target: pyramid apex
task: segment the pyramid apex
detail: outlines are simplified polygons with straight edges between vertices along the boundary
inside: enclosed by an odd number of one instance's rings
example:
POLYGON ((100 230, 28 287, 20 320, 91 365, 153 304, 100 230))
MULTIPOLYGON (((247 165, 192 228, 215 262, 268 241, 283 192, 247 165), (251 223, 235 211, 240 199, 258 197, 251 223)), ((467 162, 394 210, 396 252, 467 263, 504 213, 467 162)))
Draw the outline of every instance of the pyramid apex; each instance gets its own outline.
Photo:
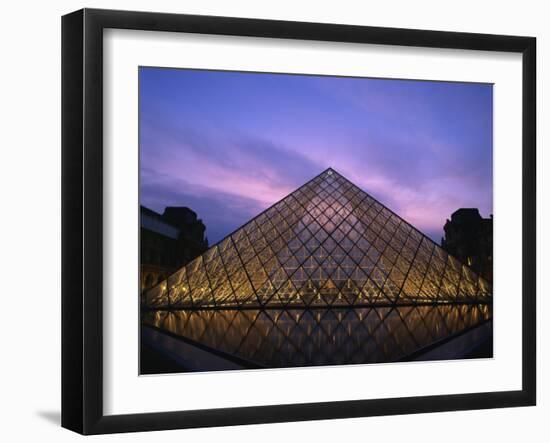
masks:
POLYGON ((337 176, 341 176, 334 168, 330 167, 329 167, 323 171, 320 175, 323 177, 325 177, 333 175, 337 176))

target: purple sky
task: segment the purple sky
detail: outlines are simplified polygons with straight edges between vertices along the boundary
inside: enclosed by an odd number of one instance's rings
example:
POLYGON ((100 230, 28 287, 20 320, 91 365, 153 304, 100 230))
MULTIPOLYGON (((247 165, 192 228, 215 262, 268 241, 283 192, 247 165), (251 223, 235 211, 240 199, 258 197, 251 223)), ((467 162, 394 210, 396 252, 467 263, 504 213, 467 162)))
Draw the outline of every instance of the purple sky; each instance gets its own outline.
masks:
POLYGON ((348 78, 149 68, 140 68, 140 203, 159 212, 166 206, 190 206, 206 224, 211 245, 328 167, 332 167, 437 242, 443 234, 443 225, 452 212, 461 207, 477 207, 485 218, 492 214, 492 85, 482 84, 348 78))

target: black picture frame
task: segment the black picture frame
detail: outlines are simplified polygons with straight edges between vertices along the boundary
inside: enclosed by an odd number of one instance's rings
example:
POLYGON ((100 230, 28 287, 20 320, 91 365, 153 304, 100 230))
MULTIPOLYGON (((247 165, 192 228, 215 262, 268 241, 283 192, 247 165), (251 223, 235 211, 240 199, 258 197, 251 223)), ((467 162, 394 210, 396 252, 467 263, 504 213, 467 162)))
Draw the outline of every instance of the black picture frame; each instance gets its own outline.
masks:
POLYGON ((62 17, 62 426, 83 434, 94 434, 309 420, 523 406, 536 405, 536 128, 536 38, 525 37, 417 30, 206 16, 84 9, 62 17), (511 391, 330 402, 118 415, 103 415, 103 340, 102 336, 103 200, 103 30, 108 28, 309 40, 509 52, 522 54, 523 78, 522 116, 523 196, 522 268, 523 275, 521 301, 522 319, 522 390, 511 391))

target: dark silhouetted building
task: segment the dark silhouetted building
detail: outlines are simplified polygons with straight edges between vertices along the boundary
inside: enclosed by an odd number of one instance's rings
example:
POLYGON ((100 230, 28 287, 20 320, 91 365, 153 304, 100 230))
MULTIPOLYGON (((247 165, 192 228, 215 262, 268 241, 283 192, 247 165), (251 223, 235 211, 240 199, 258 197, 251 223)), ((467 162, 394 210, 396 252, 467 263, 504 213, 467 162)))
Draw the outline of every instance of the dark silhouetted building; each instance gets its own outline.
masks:
POLYGON ((140 287, 142 291, 151 287, 163 280, 169 275, 205 251, 208 247, 208 242, 204 235, 206 229, 202 220, 198 219, 196 213, 187 207, 166 207, 162 215, 141 205, 140 210, 140 287))
POLYGON ((451 220, 447 220, 444 228, 445 236, 442 240, 442 247, 449 253, 462 261, 490 281, 492 281, 493 271, 493 222, 492 215, 489 219, 482 218, 477 208, 460 208, 451 215, 451 220))

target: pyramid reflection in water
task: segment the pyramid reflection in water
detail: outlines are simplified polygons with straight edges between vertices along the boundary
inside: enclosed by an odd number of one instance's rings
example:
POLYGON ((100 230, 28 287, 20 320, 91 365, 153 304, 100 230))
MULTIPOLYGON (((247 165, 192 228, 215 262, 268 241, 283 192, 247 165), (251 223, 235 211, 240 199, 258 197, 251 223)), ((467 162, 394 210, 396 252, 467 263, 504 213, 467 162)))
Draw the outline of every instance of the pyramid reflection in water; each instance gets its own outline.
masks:
POLYGON ((461 335, 461 339, 452 344, 452 356, 465 355, 464 351, 484 342, 489 336, 487 328, 491 329, 491 304, 436 304, 415 306, 311 309, 256 309, 160 310, 143 312, 142 320, 145 324, 243 360, 243 366, 272 368, 320 365, 357 364, 403 361, 414 359, 429 359, 428 349, 434 344, 440 344, 450 337, 461 335))
POLYGON ((381 306, 444 303, 484 303, 492 300, 492 286, 405 221, 332 169, 328 169, 268 209, 158 285, 142 295, 141 303, 143 307, 180 309, 193 308, 295 308, 381 306))

